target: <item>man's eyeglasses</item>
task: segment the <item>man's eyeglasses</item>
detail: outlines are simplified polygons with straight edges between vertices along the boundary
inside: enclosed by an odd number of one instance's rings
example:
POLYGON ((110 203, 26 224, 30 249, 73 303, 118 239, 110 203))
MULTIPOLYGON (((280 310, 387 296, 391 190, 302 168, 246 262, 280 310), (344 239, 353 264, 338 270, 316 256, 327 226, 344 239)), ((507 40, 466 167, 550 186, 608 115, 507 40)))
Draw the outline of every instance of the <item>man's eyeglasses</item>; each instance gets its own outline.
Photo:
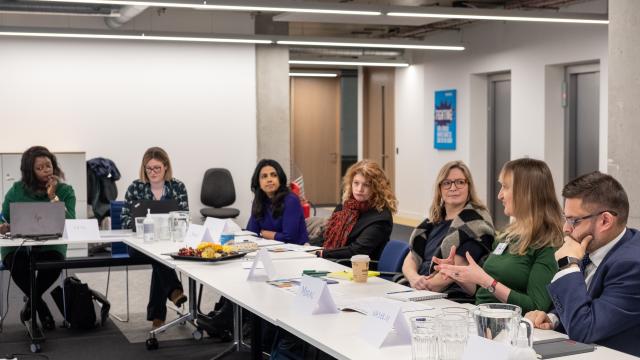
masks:
POLYGON ((452 180, 446 179, 441 182, 440 185, 443 189, 450 189, 454 183, 456 188, 460 188, 464 187, 467 183, 467 179, 458 179, 452 180))
POLYGON ((602 210, 602 211, 584 216, 580 217, 569 217, 563 216, 565 223, 571 227, 572 229, 576 227, 579 223, 587 219, 598 216, 606 212, 608 212, 614 216, 615 216, 619 215, 614 211, 610 210, 602 210))
POLYGON ((162 168, 161 166, 155 166, 153 167, 146 167, 145 170, 148 173, 161 173, 159 172, 163 169, 162 168))

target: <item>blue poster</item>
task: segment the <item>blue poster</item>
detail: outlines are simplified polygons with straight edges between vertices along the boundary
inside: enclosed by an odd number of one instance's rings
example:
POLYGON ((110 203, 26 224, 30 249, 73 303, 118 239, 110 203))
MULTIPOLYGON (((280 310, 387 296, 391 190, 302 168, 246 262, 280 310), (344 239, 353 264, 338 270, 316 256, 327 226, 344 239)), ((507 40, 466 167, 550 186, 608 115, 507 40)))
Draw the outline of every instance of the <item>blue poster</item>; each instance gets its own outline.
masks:
POLYGON ((434 148, 442 150, 456 150, 456 89, 451 90, 441 90, 435 92, 434 132, 434 148))

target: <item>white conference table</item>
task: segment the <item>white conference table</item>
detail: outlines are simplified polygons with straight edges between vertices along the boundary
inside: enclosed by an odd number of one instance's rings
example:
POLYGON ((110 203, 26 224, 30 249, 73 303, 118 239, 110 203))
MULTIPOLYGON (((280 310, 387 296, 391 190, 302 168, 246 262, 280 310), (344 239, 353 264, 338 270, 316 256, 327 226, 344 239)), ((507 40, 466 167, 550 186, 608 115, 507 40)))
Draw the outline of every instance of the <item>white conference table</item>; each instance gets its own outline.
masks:
MULTIPOLYGON (((177 250, 181 243, 147 244, 129 238, 126 242, 141 251, 184 273, 189 277, 211 288, 235 303, 259 316, 263 319, 291 333, 332 356, 341 359, 387 359, 392 358, 411 359, 411 347, 408 345, 377 348, 365 341, 359 334, 366 316, 355 312, 342 312, 334 314, 302 315, 293 308, 294 294, 268 284, 264 281, 247 281, 248 270, 242 267, 242 262, 248 259, 209 263, 186 261, 177 261, 161 254, 177 250)), ((311 254, 288 252, 286 253, 271 253, 278 278, 286 278, 299 277, 304 269, 339 271, 347 268, 333 262, 317 258, 311 254)), ((348 281, 341 281, 337 284, 328 285, 330 290, 336 299, 348 297, 354 299, 376 296, 382 296, 387 292, 400 290, 406 287, 378 278, 371 278, 366 284, 360 284, 348 281)), ((594 352, 563 357, 570 360, 623 359, 637 359, 636 357, 603 347, 598 346, 594 352)), ((540 340, 567 336, 558 332, 535 329, 534 340, 540 340)), ((425 301, 424 303, 434 307, 465 306, 445 299, 425 301)), ((421 314, 419 312, 404 313, 407 318, 421 314)))

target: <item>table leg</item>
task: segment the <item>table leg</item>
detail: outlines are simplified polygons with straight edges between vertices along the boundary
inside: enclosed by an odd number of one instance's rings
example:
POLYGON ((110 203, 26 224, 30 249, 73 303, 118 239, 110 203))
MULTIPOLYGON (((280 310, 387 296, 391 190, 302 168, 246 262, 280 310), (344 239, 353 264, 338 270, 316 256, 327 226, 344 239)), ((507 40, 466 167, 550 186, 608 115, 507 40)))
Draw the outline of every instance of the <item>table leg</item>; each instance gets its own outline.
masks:
POLYGON ((37 325, 36 300, 33 296, 37 293, 36 278, 36 262, 34 252, 32 248, 27 249, 30 261, 30 308, 31 316, 30 320, 26 322, 27 330, 31 339, 31 351, 35 353, 40 352, 40 343, 44 341, 44 336, 40 329, 37 325))

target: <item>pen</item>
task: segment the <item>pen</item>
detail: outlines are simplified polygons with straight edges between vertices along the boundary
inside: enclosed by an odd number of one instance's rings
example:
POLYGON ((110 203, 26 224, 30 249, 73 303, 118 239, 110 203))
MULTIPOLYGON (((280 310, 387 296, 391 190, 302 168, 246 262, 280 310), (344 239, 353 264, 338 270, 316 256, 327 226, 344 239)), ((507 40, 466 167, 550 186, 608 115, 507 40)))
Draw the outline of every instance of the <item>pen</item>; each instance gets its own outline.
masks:
POLYGON ((410 290, 404 290, 388 292, 385 294, 393 294, 402 293, 411 292, 415 291, 412 289, 408 289, 410 290))

